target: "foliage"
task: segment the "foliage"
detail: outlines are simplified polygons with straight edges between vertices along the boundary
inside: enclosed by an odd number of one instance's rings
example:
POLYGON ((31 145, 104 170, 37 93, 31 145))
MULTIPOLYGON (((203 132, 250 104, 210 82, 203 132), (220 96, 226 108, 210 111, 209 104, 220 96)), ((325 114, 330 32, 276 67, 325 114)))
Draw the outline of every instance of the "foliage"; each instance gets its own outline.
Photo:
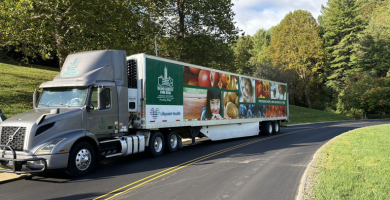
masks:
POLYGON ((146 11, 156 23, 157 21, 162 29, 161 38, 158 39, 159 47, 159 55, 163 57, 215 68, 220 69, 225 69, 231 71, 235 71, 232 65, 234 57, 229 45, 237 39, 237 35, 239 31, 235 26, 233 21, 234 13, 232 9, 233 4, 230 0, 212 1, 170 0, 149 0, 151 6, 146 9, 146 11))
POLYGON ((253 49, 253 41, 251 36, 247 35, 239 38, 236 43, 232 48, 234 53, 236 73, 248 75, 252 76, 254 69, 255 68, 251 65, 250 60, 252 56, 253 55, 249 52, 253 49))
POLYGON ((376 114, 389 114, 390 108, 390 78, 376 78, 372 76, 365 74, 367 75, 360 75, 357 82, 353 81, 349 81, 347 86, 346 91, 341 97, 341 98, 345 104, 345 109, 350 109, 354 108, 363 110, 367 114, 371 113, 376 114))
POLYGON ((21 51, 25 56, 25 62, 30 58, 35 58, 38 54, 45 59, 52 59, 55 55, 59 57, 60 66, 68 54, 74 52, 101 49, 123 49, 132 52, 140 46, 134 45, 136 40, 143 34, 147 33, 148 26, 140 26, 142 15, 136 1, 106 0, 97 0, 83 1, 73 0, 69 1, 57 0, 5 0, 0 6, 0 22, 1 26, 0 33, 2 37, 2 45, 11 45, 16 47, 16 51, 21 51))
POLYGON ((306 87, 310 80, 322 66, 323 62, 323 50, 322 46, 323 44, 322 40, 319 36, 319 28, 316 21, 308 11, 297 10, 288 14, 287 14, 281 22, 272 32, 270 51, 271 58, 274 65, 280 65, 285 70, 294 70, 305 86, 304 91, 309 108, 311 107, 309 87, 306 87))
POLYGON ((390 56, 390 1, 382 2, 375 4, 371 2, 365 4, 365 10, 371 10, 371 14, 367 17, 370 17, 370 21, 364 33, 364 37, 362 39, 362 48, 359 55, 360 59, 360 65, 367 71, 371 71, 375 73, 378 77, 386 77, 387 73, 390 69, 390 64, 388 60, 390 56), (371 8, 375 6, 371 6, 376 4, 375 9, 371 8), (370 4, 371 7, 367 8, 370 4))
POLYGON ((361 9, 360 1, 354 0, 328 0, 327 7, 322 6, 321 11, 323 15, 319 18, 323 33, 323 37, 325 42, 325 50, 327 54, 327 62, 328 66, 327 70, 329 75, 327 78, 326 85, 339 92, 344 89, 345 82, 348 76, 353 76, 353 74, 361 69, 358 64, 358 58, 357 53, 360 49, 359 40, 360 33, 364 30, 365 22, 360 15, 361 9))

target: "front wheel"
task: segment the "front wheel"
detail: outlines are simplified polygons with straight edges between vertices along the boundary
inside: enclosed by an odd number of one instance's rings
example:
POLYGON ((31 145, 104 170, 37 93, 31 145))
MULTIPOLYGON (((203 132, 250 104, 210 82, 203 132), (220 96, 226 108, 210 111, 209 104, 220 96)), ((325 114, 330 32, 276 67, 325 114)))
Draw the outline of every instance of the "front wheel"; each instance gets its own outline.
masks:
POLYGON ((92 171, 95 166, 96 160, 96 155, 95 150, 91 144, 87 142, 79 142, 74 145, 70 153, 68 164, 67 173, 72 177, 79 177, 84 176, 88 174, 92 171))
POLYGON ((164 150, 165 145, 164 138, 161 132, 159 132, 155 131, 157 132, 152 132, 149 144, 148 150, 150 155, 154 157, 157 157, 162 155, 164 150))

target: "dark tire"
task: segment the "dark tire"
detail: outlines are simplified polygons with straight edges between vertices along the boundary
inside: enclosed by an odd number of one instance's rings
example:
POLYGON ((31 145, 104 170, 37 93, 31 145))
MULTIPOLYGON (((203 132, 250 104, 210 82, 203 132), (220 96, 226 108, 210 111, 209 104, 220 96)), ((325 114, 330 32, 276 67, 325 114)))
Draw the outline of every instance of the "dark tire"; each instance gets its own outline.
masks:
POLYGON ((280 133, 280 122, 279 121, 275 121, 274 123, 273 121, 273 133, 276 134, 280 133))
POLYGON ((262 128, 263 126, 262 130, 263 134, 268 135, 272 135, 273 133, 273 123, 271 122, 265 122, 263 123, 262 124, 262 128))
POLYGON ((149 143, 148 150, 149 154, 153 157, 157 157, 162 155, 164 151, 165 145, 163 134, 160 132, 159 132, 155 131, 157 132, 152 132, 151 137, 149 143))
POLYGON ((166 150, 171 153, 177 151, 179 147, 179 139, 180 139, 176 131, 172 130, 171 130, 165 134, 165 146, 167 147, 166 150))
POLYGON ((91 144, 87 142, 80 142, 75 144, 72 148, 69 156, 68 165, 66 172, 72 177, 79 177, 87 175, 92 172, 95 166, 96 160, 96 154, 95 150, 91 144))

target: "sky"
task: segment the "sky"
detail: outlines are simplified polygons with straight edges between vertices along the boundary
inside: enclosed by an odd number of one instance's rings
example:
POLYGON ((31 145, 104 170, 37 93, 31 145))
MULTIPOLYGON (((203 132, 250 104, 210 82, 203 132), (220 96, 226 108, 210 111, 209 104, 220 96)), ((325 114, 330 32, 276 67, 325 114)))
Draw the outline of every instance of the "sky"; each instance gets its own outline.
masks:
POLYGON ((256 31, 262 28, 267 29, 278 24, 288 13, 298 9, 306 10, 312 13, 313 17, 317 19, 320 14, 321 6, 322 5, 326 6, 327 0, 232 0, 234 5, 233 10, 236 14, 234 18, 237 27, 245 32, 245 35, 254 35, 256 31))

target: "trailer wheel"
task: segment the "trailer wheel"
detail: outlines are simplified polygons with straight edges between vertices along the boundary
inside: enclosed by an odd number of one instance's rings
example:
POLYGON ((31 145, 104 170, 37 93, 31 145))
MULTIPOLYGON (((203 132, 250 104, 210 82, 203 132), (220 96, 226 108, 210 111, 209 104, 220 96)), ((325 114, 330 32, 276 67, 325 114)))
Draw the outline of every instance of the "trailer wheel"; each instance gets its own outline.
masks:
POLYGON ((152 132, 150 141, 148 149, 150 155, 154 157, 157 157, 162 155, 164 150, 165 145, 164 140, 164 138, 161 132, 159 132, 155 131, 157 132, 152 132))
POLYGON ((271 135, 273 132, 273 123, 271 122, 266 122, 261 125, 263 125, 263 129, 262 129, 264 134, 267 135, 271 135))
POLYGON ((167 151, 171 153, 177 151, 179 146, 179 137, 176 131, 172 130, 171 130, 165 134, 165 141, 167 149, 167 151))
POLYGON ((72 148, 69 156, 68 165, 66 172, 72 177, 79 177, 84 176, 88 174, 92 171, 95 166, 96 161, 96 157, 95 150, 91 144, 87 142, 80 142, 75 144, 72 148))
POLYGON ((273 121, 273 133, 275 134, 280 133, 280 122, 279 121, 275 121, 274 123, 273 121))

